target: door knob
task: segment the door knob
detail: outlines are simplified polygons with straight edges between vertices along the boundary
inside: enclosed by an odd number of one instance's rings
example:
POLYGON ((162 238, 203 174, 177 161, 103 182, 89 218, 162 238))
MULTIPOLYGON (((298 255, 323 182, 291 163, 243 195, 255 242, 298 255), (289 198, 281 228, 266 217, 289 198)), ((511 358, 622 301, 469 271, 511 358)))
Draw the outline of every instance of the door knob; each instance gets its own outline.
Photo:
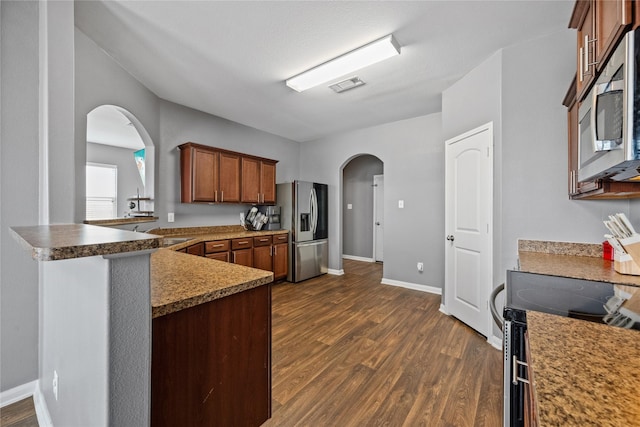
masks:
POLYGON ((448 235, 446 238, 446 240, 453 242, 454 240, 454 236, 452 235, 448 235))

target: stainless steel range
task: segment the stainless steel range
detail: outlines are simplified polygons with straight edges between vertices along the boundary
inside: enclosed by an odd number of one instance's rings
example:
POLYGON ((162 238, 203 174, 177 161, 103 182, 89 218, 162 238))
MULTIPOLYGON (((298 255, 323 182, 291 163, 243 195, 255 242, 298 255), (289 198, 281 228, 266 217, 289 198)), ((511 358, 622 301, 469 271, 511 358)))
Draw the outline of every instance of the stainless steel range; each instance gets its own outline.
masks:
POLYGON ((526 315, 526 311, 538 311, 613 326, 640 329, 640 317, 636 314, 624 310, 621 306, 625 299, 629 297, 620 287, 611 283, 544 275, 517 271, 507 271, 507 279, 505 290, 503 337, 504 363, 504 426, 523 426, 525 414, 524 408, 527 360, 525 354, 526 315))

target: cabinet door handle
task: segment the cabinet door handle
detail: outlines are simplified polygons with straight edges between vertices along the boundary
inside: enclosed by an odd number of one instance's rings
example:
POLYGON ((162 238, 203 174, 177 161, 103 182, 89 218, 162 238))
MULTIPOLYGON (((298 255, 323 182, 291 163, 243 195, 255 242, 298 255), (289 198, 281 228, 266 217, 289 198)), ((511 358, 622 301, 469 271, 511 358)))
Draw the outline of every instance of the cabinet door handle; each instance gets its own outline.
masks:
POLYGON ((214 201, 217 201, 217 190, 215 190, 214 193, 214 201))
POLYGON ((221 202, 224 202, 224 194, 222 190, 221 193, 221 202))
POLYGON ((589 73, 589 52, 588 39, 588 35, 585 35, 584 48, 584 71, 585 75, 589 73))
POLYGON ((271 246, 270 249, 270 256, 273 256, 273 248, 275 247, 271 246))
POLYGON ((580 47, 579 54, 579 75, 580 81, 581 83, 584 79, 584 56, 583 51, 584 53, 584 47, 580 47))
POLYGON ((278 256, 277 255, 277 246, 272 246, 274 253, 274 255, 278 256))

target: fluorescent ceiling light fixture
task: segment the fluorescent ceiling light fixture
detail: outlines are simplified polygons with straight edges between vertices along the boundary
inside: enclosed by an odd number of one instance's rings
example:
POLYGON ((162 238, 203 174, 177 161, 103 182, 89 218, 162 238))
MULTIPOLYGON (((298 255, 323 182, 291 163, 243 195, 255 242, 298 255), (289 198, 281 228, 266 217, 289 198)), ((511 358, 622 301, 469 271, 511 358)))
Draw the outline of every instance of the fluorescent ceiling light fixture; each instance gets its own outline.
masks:
POLYGON ((295 90, 300 92, 348 74, 396 55, 400 55, 400 46, 391 34, 382 38, 363 46, 286 80, 286 85, 295 90))

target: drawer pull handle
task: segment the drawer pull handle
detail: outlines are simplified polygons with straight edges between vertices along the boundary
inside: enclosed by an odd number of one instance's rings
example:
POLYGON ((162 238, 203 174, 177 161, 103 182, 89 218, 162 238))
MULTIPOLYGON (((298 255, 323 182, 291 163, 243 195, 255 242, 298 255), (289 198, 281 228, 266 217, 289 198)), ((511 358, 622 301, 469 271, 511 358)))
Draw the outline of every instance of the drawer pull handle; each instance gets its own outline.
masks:
POLYGON ((212 246, 215 248, 224 247, 224 244, 216 244, 212 246))

